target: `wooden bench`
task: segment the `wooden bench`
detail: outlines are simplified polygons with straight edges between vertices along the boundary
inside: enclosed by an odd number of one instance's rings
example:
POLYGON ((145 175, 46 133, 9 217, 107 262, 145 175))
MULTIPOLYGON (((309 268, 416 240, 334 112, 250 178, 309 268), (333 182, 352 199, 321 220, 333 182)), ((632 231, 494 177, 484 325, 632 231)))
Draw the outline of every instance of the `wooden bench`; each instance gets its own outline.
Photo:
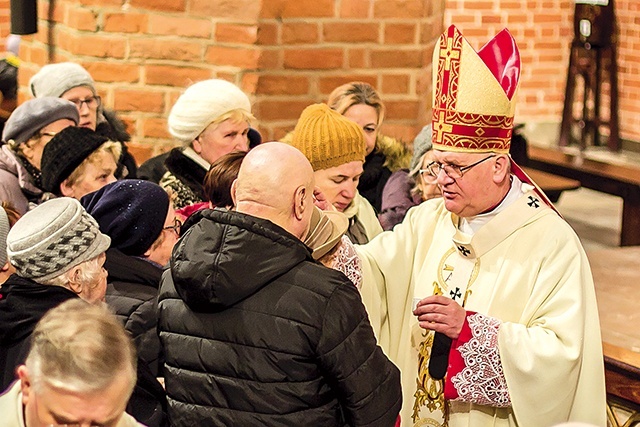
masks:
POLYGON ((578 155, 568 153, 555 149, 530 146, 528 151, 529 155, 529 167, 580 181, 581 186, 623 198, 622 227, 620 241, 621 246, 640 245, 640 168, 629 165, 622 165, 584 158, 578 155))
POLYGON ((580 186, 580 182, 576 180, 534 169, 523 167, 524 172, 538 185, 553 203, 557 202, 562 192, 578 189, 580 186))
POLYGON ((611 426, 634 425, 640 421, 640 330, 637 326, 640 317, 640 313, 637 309, 637 302, 640 298, 640 288, 637 284, 640 280, 640 269, 636 268, 640 254, 640 247, 610 248, 587 252, 594 280, 602 335, 609 422, 611 426), (617 410, 630 419, 624 420, 612 418, 617 410))

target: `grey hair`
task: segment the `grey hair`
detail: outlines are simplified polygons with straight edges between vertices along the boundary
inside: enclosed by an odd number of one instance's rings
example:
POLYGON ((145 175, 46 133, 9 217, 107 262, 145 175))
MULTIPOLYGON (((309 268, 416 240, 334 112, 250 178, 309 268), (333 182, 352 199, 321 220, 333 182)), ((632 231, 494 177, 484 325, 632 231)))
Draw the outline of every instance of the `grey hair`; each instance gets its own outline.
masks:
POLYGON ((97 286, 101 277, 102 271, 102 265, 100 261, 102 254, 103 253, 82 263, 61 274, 50 279, 41 281, 40 283, 46 285, 59 286, 69 288, 69 283, 73 281, 79 282, 83 287, 85 286, 91 289, 97 286), (77 274, 75 278, 73 276, 77 274))
POLYGON ((78 298, 67 301, 46 313, 38 323, 32 335, 32 341, 26 364, 34 388, 39 391, 45 383, 50 386, 74 392, 94 392, 109 386, 120 374, 128 372, 130 379, 130 395, 136 382, 136 353, 131 339, 119 320, 102 305, 91 305, 78 298))

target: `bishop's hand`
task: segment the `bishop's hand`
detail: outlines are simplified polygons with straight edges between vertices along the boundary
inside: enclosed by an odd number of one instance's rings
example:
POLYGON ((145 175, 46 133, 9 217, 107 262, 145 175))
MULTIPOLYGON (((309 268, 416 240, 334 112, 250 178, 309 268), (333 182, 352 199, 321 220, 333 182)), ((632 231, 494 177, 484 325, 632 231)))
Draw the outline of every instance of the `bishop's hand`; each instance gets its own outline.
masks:
POLYGON ((442 333, 452 339, 457 339, 463 327, 466 315, 465 309, 450 298, 439 295, 433 295, 420 300, 412 313, 418 317, 419 325, 424 329, 442 333))

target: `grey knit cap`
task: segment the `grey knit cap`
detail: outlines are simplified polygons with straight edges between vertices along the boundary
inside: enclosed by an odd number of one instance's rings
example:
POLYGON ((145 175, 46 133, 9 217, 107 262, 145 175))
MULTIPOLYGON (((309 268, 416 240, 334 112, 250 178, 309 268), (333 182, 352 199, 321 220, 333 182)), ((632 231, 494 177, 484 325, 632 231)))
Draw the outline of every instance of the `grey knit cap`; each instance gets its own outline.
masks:
POLYGON ((420 132, 415 138, 413 142, 413 154, 410 165, 410 175, 414 175, 417 174, 421 166, 421 160, 423 156, 427 152, 432 149, 432 124, 427 124, 429 125, 424 126, 420 132))
POLYGON ((109 248, 110 238, 100 232, 98 224, 84 209, 78 200, 66 197, 62 197, 45 202, 25 214, 10 230, 7 237, 7 252, 11 263, 16 269, 18 275, 40 281, 45 281, 61 275, 74 267, 99 255, 109 248))
POLYGON ((85 86, 91 89, 95 96, 97 93, 94 81, 88 71, 78 64, 70 62, 62 62, 64 63, 49 64, 44 66, 29 80, 29 87, 32 95, 37 98, 48 96, 59 97, 69 90, 79 86, 85 86))
POLYGON ((0 207, 0 267, 4 266, 7 260, 7 236, 10 226, 8 217, 4 208, 0 207))
POLYGON ((79 121, 79 115, 77 107, 70 101, 59 98, 49 97, 32 99, 23 103, 14 110, 6 122, 2 135, 2 140, 13 147, 18 145, 27 141, 36 134, 44 127, 58 120, 65 119, 71 120, 77 125, 79 121))

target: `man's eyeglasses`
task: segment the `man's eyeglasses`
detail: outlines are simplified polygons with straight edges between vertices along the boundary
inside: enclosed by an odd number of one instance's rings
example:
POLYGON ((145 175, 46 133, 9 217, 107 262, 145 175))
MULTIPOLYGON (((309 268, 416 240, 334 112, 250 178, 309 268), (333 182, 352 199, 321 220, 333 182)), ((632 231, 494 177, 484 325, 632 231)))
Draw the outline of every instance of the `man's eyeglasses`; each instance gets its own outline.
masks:
POLYGON ((180 220, 176 218, 174 218, 174 222, 173 225, 163 227, 163 230, 172 230, 177 234, 175 235, 180 236, 181 228, 182 224, 180 220))
MULTIPOLYGON (((493 154, 470 165, 461 167, 457 165, 445 164, 440 163, 435 161, 430 163, 426 168, 433 177, 437 177, 442 169, 449 178, 458 179, 462 177, 465 172, 474 167, 491 158, 495 157, 497 155, 493 154)), ((421 173, 424 170, 420 170, 421 173)))
POLYGON ((99 96, 93 96, 83 99, 70 99, 69 101, 75 104, 78 109, 80 110, 82 108, 83 104, 86 104, 88 108, 92 109, 96 109, 101 103, 101 97, 99 96))

